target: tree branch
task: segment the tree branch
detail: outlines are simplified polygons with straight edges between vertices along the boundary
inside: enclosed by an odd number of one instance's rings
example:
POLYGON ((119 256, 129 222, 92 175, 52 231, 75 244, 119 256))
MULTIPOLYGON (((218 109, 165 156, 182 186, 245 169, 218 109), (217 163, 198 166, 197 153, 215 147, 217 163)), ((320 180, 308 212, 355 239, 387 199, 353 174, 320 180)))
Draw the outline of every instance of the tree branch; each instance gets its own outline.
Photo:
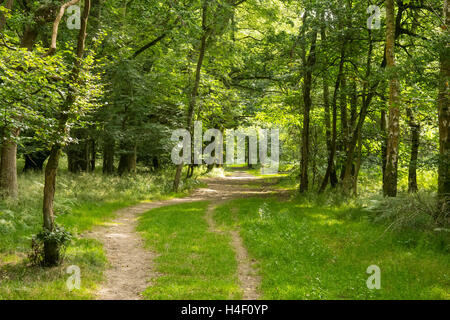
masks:
POLYGON ((51 41, 51 45, 46 55, 53 55, 56 51, 57 40, 59 24, 61 20, 64 15, 66 9, 71 6, 76 4, 80 1, 78 0, 71 0, 61 6, 58 14, 55 19, 53 26, 51 41))
POLYGON ((164 33, 152 41, 142 47, 134 53, 133 58, 135 58, 140 54, 144 52, 146 50, 152 47, 162 40, 167 36, 167 33, 164 33))

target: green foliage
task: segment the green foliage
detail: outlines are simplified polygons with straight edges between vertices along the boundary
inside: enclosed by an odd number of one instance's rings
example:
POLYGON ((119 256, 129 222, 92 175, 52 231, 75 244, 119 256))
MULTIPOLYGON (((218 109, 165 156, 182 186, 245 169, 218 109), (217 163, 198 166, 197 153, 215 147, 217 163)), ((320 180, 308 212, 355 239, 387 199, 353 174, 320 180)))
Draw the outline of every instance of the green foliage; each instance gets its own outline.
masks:
POLYGON ((31 251, 28 256, 28 258, 33 266, 43 266, 44 260, 44 243, 56 243, 58 247, 60 259, 61 263, 64 259, 65 251, 67 247, 73 239, 73 235, 62 227, 55 225, 54 229, 51 231, 44 229, 36 235, 33 236, 31 241, 32 243, 31 247, 31 251))

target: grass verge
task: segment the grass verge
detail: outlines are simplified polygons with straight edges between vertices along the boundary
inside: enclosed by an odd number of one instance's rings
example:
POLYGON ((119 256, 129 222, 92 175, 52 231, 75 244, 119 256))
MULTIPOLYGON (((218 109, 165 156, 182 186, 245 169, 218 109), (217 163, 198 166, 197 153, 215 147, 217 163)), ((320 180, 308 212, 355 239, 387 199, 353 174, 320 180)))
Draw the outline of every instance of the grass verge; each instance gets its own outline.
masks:
POLYGON ((174 299, 178 300, 193 299, 197 300, 206 299, 240 299, 242 294, 237 277, 237 264, 229 235, 210 232, 204 217, 208 203, 204 202, 191 203, 154 209, 143 215, 140 220, 138 230, 142 231, 147 245, 156 251, 158 255, 156 259, 156 271, 161 274, 144 293, 145 298, 153 300, 164 299, 174 299))
MULTIPOLYGON (((67 249, 65 261, 60 267, 45 269, 30 266, 27 260, 27 254, 30 250, 31 236, 42 229, 42 201, 43 179, 42 174, 19 174, 20 196, 18 202, 0 201, 0 299, 92 299, 97 284, 103 280, 102 272, 107 266, 101 243, 92 239, 77 239, 67 249), (66 282, 70 276, 65 270, 71 265, 77 265, 81 270, 81 290, 68 291, 66 282)), ((156 200, 184 196, 189 190, 198 185, 195 179, 183 183, 182 190, 179 194, 170 193, 172 172, 164 171, 157 174, 141 174, 125 177, 111 176, 107 177, 97 173, 74 175, 62 170, 58 176, 55 203, 56 222, 76 235, 113 219, 117 210, 137 203, 144 200, 156 200)))
POLYGON ((281 203, 274 199, 238 199, 216 208, 214 216, 221 229, 239 228, 250 255, 258 261, 262 280, 261 290, 265 299, 450 299, 450 252, 448 234, 433 234, 417 230, 407 230, 385 233, 386 225, 374 223, 367 211, 349 206, 331 207, 322 207, 297 200, 281 203), (366 271, 370 265, 378 265, 381 270, 381 290, 368 290, 366 283, 369 276, 366 271))

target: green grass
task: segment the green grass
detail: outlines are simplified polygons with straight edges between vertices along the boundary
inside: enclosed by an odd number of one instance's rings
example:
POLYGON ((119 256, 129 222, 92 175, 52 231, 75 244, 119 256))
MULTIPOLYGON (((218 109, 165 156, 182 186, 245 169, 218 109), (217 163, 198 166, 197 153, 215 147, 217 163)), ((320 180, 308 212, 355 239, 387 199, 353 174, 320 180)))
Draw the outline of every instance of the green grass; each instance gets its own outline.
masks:
POLYGON ((67 249, 65 262, 60 266, 52 268, 42 268, 29 266, 24 259, 16 255, 10 255, 3 258, 8 262, 0 268, 0 300, 64 300, 91 299, 96 286, 103 278, 102 273, 107 264, 106 258, 103 252, 102 246, 99 242, 89 239, 78 239, 67 249), (75 265, 79 267, 81 272, 81 288, 70 291, 65 283, 70 276, 66 272, 69 265, 75 265))
POLYGON ((368 213, 360 208, 348 206, 318 206, 299 200, 283 203, 273 199, 244 199, 230 202, 218 208, 215 213, 215 219, 223 230, 239 227, 245 244, 251 256, 259 262, 259 268, 262 279, 261 290, 265 299, 450 299, 450 269, 449 240, 447 234, 431 234, 425 231, 411 230, 384 233, 386 225, 374 223, 368 213), (366 285, 367 278, 366 269, 371 265, 378 265, 381 269, 381 290, 369 290, 366 285))
MULTIPOLYGON (((160 275, 144 293, 146 299, 239 299, 243 295, 237 279, 237 263, 227 230, 238 228, 250 255, 257 260, 262 281, 260 289, 265 299, 450 299, 450 241, 448 232, 434 230, 432 219, 421 209, 429 207, 434 198, 426 192, 415 197, 403 195, 388 201, 375 196, 364 187, 373 188, 370 176, 362 175, 361 180, 369 179, 359 188, 370 195, 357 199, 345 199, 337 192, 328 192, 320 196, 310 192, 301 198, 285 202, 273 199, 247 199, 235 200, 219 207, 213 215, 222 233, 211 232, 204 218, 208 203, 200 202, 167 207, 152 210, 142 216, 138 225, 149 248, 157 252, 156 270, 160 275), (378 265, 381 269, 381 290, 368 290, 366 268, 371 265, 378 265), (371 207, 372 211, 362 209, 362 204, 371 207), (395 228, 385 230, 396 221, 395 228)), ((97 286, 102 280, 107 263, 101 243, 95 240, 79 238, 68 247, 63 265, 46 269, 29 266, 26 257, 30 247, 30 237, 40 231, 42 224, 41 214, 43 179, 41 174, 20 174, 19 179, 20 197, 18 202, 0 201, 0 299, 92 299, 97 286), (66 270, 71 264, 81 268, 81 289, 70 292, 66 286, 66 270)), ((154 174, 140 174, 128 177, 105 177, 98 173, 73 175, 61 170, 57 180, 55 208, 57 222, 78 236, 84 232, 113 219, 117 210, 144 200, 164 199, 186 195, 190 189, 200 185, 195 179, 183 184, 181 194, 170 194, 173 172, 169 170, 154 174)), ((269 188, 294 189, 297 181, 290 176, 268 176, 248 183, 247 188, 252 189, 277 180, 278 184, 269 188)), ((223 171, 219 169, 207 174, 212 177, 222 175, 223 171)), ((433 181, 435 176, 431 175, 422 181, 433 181)))
MULTIPOLYGON (((43 269, 29 266, 26 256, 30 250, 31 237, 42 229, 42 209, 43 175, 35 173, 19 174, 19 198, 18 202, 0 201, 0 299, 92 299, 96 285, 103 280, 102 272, 107 266, 101 243, 91 239, 76 240, 68 247, 66 258, 62 266, 49 269, 43 269), (82 272, 82 289, 71 292, 68 291, 65 282, 69 276, 65 272, 68 265, 78 265, 82 272)), ((195 179, 183 183, 180 194, 170 193, 173 170, 163 171, 156 174, 139 174, 127 177, 105 176, 99 173, 72 175, 62 168, 57 178, 57 188, 55 202, 56 222, 78 236, 84 232, 113 219, 117 210, 137 203, 144 200, 156 200, 184 196, 194 187, 200 185, 195 179)))
POLYGON ((246 165, 230 165, 225 167, 225 172, 229 174, 231 170, 232 171, 236 170, 246 172, 250 174, 258 177, 267 178, 280 178, 285 177, 288 175, 284 173, 268 174, 263 174, 261 165, 254 165, 253 168, 248 168, 248 166, 246 165))
POLYGON ((237 264, 234 252, 231 247, 229 235, 210 232, 204 217, 208 202, 197 202, 160 208, 152 210, 141 217, 138 230, 142 231, 148 246, 157 252, 159 256, 156 260, 157 272, 161 274, 143 294, 148 299, 175 299, 179 300, 190 299, 238 299, 242 297, 242 293, 239 287, 237 276, 237 264))

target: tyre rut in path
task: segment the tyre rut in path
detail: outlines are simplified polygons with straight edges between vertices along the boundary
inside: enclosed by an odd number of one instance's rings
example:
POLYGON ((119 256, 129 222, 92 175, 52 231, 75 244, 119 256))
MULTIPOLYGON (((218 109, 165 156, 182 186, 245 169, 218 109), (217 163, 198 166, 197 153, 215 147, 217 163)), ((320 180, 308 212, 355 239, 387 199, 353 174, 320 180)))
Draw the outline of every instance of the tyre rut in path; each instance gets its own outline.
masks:
MULTIPOLYGON (((255 261, 251 260, 240 236, 238 231, 232 230, 228 232, 231 238, 231 244, 236 254, 236 260, 238 263, 237 270, 239 283, 243 292, 242 300, 256 300, 260 299, 260 295, 258 291, 258 287, 260 283, 260 277, 258 276, 254 266, 255 261)), ((208 206, 207 212, 205 218, 209 226, 210 231, 212 232, 223 233, 217 230, 213 217, 214 210, 221 203, 215 203, 208 206)))
MULTIPOLYGON (((141 294, 158 275, 154 266, 154 260, 158 254, 144 248, 144 241, 136 230, 138 217, 149 210, 165 206, 200 201, 210 201, 214 202, 209 207, 205 216, 211 231, 217 232, 212 215, 215 207, 219 203, 231 199, 247 197, 267 196, 274 193, 263 186, 262 190, 255 189, 251 190, 245 188, 245 184, 259 179, 244 172, 233 172, 232 176, 220 178, 209 178, 204 180, 208 186, 196 190, 190 197, 147 203, 143 203, 117 211, 117 217, 114 221, 87 233, 87 237, 96 239, 102 242, 110 266, 105 273, 106 280, 95 295, 98 300, 137 300, 142 299, 141 294)), ((243 299, 258 299, 259 295, 257 290, 260 280, 256 274, 238 231, 230 231, 233 246, 238 263, 238 277, 244 293, 243 299)))

